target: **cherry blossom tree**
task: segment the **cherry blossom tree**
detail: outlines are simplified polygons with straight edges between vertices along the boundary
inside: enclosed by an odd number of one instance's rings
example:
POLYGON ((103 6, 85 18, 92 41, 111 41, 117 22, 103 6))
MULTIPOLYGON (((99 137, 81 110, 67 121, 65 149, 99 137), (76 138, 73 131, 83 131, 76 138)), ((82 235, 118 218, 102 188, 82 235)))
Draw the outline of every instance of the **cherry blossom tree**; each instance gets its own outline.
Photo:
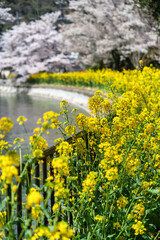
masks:
POLYGON ((15 19, 11 13, 10 15, 9 11, 12 9, 8 8, 3 8, 3 4, 4 5, 1 1, 0 6, 0 24, 5 24, 7 22, 13 22, 15 19))
POLYGON ((115 62, 117 57, 119 61, 124 62, 130 61, 133 66, 136 67, 140 59, 156 60, 160 62, 159 55, 152 57, 153 52, 159 54, 158 35, 151 27, 140 12, 139 8, 135 5, 133 0, 92 0, 70 0, 70 8, 74 10, 69 16, 73 23, 73 24, 67 26, 62 26, 62 32, 64 37, 71 40, 70 48, 68 45, 68 51, 73 50, 71 51, 78 52, 82 57, 82 62, 86 65, 90 66, 101 60, 104 62, 105 66, 110 66, 110 63, 115 62))
POLYGON ((29 24, 23 22, 19 25, 15 25, 12 29, 7 31, 3 33, 1 40, 3 47, 3 52, 1 52, 0 59, 1 64, 0 67, 0 72, 2 69, 11 68, 17 75, 21 75, 25 76, 19 80, 25 80, 27 75, 42 71, 55 71, 58 65, 66 65, 70 63, 68 56, 63 52, 64 46, 68 43, 63 38, 61 34, 57 31, 56 26, 56 21, 59 15, 59 11, 55 13, 42 15, 40 20, 30 22, 29 24))

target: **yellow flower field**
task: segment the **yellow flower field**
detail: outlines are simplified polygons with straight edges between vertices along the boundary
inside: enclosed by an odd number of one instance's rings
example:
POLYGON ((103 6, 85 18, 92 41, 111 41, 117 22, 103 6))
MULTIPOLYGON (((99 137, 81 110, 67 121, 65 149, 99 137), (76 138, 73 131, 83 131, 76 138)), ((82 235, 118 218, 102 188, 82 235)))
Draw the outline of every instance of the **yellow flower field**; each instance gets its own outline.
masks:
MULTIPOLYGON (((94 72, 90 71, 79 73, 51 74, 44 73, 32 75, 31 79, 56 79, 54 83, 102 88, 104 92, 98 91, 89 100, 90 117, 74 110, 70 118, 67 113, 72 111, 67 102, 63 101, 61 105, 61 112, 57 114, 51 111, 44 114, 37 122, 38 126, 33 132, 29 143, 30 149, 27 155, 19 154, 20 147, 18 139, 10 146, 5 140, 6 133, 11 130, 13 125, 12 121, 6 118, 0 119, 0 166, 1 178, 0 229, 1 239, 13 239, 15 226, 20 222, 22 231, 19 239, 38 239, 65 240, 69 239, 92 240, 104 240, 108 239, 119 240, 127 240, 140 239, 155 240, 160 238, 160 70, 152 67, 142 67, 142 62, 140 68, 133 70, 125 70, 121 72, 106 69, 94 72), (35 184, 34 179, 35 166, 44 164, 43 152, 47 147, 47 143, 42 135, 52 129, 56 129, 62 133, 62 138, 57 139, 55 149, 57 155, 47 158, 48 172, 46 180, 39 186, 35 184), (25 185, 26 178, 29 183, 26 188, 26 201, 23 205, 23 216, 16 218, 17 192, 20 184, 25 185), (27 171, 29 165, 33 177, 30 182, 27 171), (14 191, 11 191, 11 198, 7 197, 9 186, 13 187, 14 191), (64 116, 65 122, 61 123, 59 119, 60 114, 64 116), (50 199, 54 194, 54 204, 50 199), (46 218, 47 226, 43 225, 46 218), (76 124, 72 125, 74 120, 76 124), (23 163, 25 158, 25 166, 23 163)), ((26 118, 21 116, 18 120, 21 125, 25 126, 26 118)), ((39 179, 43 178, 41 173, 39 179)))

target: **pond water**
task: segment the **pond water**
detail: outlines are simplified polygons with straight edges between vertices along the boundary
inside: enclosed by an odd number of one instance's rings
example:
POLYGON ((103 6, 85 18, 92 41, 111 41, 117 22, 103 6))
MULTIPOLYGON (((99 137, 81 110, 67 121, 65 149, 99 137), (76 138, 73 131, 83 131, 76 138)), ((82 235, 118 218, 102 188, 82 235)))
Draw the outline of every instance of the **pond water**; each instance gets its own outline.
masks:
MULTIPOLYGON (((16 94, 8 94, 10 93, 5 94, 0 93, 0 118, 4 116, 10 118, 14 123, 14 127, 12 128, 12 132, 8 133, 6 137, 8 142, 12 143, 15 138, 17 137, 24 138, 23 146, 22 148, 26 147, 27 144, 28 146, 29 140, 23 127, 24 126, 19 126, 19 124, 15 121, 18 117, 23 115, 24 116, 28 119, 25 125, 29 136, 33 135, 33 129, 37 127, 38 127, 37 122, 38 119, 42 117, 44 112, 51 111, 53 111, 57 113, 60 111, 60 101, 51 98, 47 98, 35 96, 31 96, 23 94, 24 95, 16 94)), ((48 135, 44 136, 47 141, 49 146, 53 145, 55 139, 61 136, 59 133, 57 136, 53 130, 48 137, 48 135)), ((88 114, 84 109, 78 108, 78 112, 84 113, 85 115, 89 115, 88 114)), ((70 104, 71 108, 71 109, 76 108, 75 106, 70 104)), ((62 117, 61 121, 65 121, 62 117)))

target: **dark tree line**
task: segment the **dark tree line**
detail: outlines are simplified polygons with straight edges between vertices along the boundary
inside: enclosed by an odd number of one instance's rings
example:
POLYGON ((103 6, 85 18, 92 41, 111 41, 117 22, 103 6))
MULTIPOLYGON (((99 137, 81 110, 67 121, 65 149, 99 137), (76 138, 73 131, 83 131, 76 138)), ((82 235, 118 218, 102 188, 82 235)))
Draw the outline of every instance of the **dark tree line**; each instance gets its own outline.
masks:
MULTIPOLYGON (((40 18, 40 16, 46 13, 50 13, 59 10, 61 10, 62 14, 67 13, 69 4, 69 0, 5 0, 5 2, 4 7, 11 8, 10 14, 11 12, 16 19, 16 23, 20 23, 18 22, 23 21, 29 22, 30 21, 34 21, 40 18), (64 11, 63 9, 64 7, 64 11)), ((7 23, 4 25, 0 24, 0 33, 6 30, 6 29, 10 29, 15 23, 15 22, 13 23, 7 23)))
POLYGON ((139 3, 142 10, 143 11, 149 16, 150 16, 154 19, 157 24, 157 26, 160 26, 160 0, 135 0, 135 2, 139 3))
MULTIPOLYGON (((16 17, 17 21, 24 21, 22 20, 28 21, 35 20, 39 19, 41 15, 59 10, 62 8, 66 9, 61 11, 64 13, 68 13, 67 8, 69 5, 69 1, 71 0, 5 0, 5 7, 10 7, 11 9, 11 13, 16 17)), ((141 9, 145 12, 146 16, 146 17, 154 19, 154 20, 157 24, 157 26, 160 26, 160 0, 133 0, 136 2, 134 3, 139 3, 141 9)), ((4 26, 0 26, 0 31, 2 31, 12 26, 13 25, 9 24, 4 26)))
POLYGON ((62 7, 67 7, 69 3, 69 0, 44 0, 5 0, 6 6, 11 8, 11 13, 15 16, 20 19, 26 20, 27 21, 34 20, 38 19, 41 15, 59 10, 61 6, 62 7))
POLYGON ((139 2, 142 7, 146 7, 148 11, 148 14, 151 14, 154 18, 156 21, 160 21, 160 1, 158 0, 139 0, 139 2))
MULTIPOLYGON (((67 7, 69 4, 69 0, 5 0, 6 4, 6 7, 10 7, 12 9, 11 12, 14 16, 16 16, 25 20, 29 20, 38 19, 41 15, 46 13, 47 12, 52 12, 57 10, 61 7, 67 7)), ((160 0, 135 0, 135 2, 140 4, 141 8, 147 13, 145 14, 151 15, 158 24, 160 23, 160 0)))

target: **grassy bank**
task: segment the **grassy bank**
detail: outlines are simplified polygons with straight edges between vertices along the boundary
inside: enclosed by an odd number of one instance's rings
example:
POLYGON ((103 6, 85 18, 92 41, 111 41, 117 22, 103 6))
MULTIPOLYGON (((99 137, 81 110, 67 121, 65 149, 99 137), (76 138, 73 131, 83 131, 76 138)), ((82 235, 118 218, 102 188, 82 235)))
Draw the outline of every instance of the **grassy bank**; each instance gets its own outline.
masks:
POLYGON ((114 79, 123 76, 123 73, 121 73, 117 71, 113 71, 110 69, 104 69, 102 70, 98 70, 96 71, 90 70, 82 72, 78 72, 60 73, 48 73, 44 72, 36 74, 30 75, 27 81, 27 83, 34 84, 52 84, 68 86, 72 86, 88 88, 94 88, 98 89, 105 90, 106 86, 114 79))

